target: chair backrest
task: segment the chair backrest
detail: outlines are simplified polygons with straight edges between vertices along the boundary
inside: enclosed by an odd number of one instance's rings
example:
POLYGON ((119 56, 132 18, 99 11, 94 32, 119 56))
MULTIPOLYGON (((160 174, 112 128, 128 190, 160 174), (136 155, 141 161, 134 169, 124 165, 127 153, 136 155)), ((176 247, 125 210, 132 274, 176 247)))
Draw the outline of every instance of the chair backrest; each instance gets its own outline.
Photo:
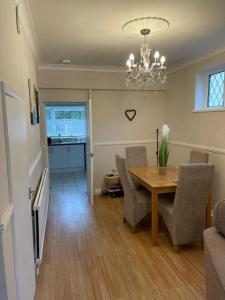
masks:
POLYGON ((128 167, 143 167, 147 166, 147 155, 146 146, 135 146, 133 147, 127 147, 126 150, 126 158, 128 167))
POLYGON ((206 152, 201 151, 197 150, 191 150, 190 155, 189 162, 190 164, 201 163, 208 163, 209 158, 209 154, 206 152))
POLYGON ((125 210, 129 207, 133 206, 136 201, 135 192, 134 186, 130 176, 128 172, 126 160, 118 155, 116 155, 116 164, 118 172, 120 177, 121 183, 123 187, 124 193, 124 206, 125 210))
POLYGON ((182 227, 182 234, 186 234, 192 236, 192 237, 202 233, 205 223, 206 210, 209 197, 213 181, 214 171, 214 164, 209 163, 201 164, 185 164, 180 166, 179 171, 178 185, 177 188, 174 203, 174 215, 175 225, 178 228, 182 227))
POLYGON ((121 183, 125 192, 128 190, 134 190, 133 182, 132 181, 128 172, 126 160, 118 155, 116 155, 116 166, 120 177, 121 183))

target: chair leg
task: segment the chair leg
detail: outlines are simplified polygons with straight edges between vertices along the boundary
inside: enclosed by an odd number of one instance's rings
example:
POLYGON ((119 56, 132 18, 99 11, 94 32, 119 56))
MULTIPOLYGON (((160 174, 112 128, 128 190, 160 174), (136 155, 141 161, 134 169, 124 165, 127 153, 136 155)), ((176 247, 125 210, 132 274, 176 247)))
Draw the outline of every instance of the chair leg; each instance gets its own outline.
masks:
POLYGON ((180 250, 180 246, 178 245, 173 245, 174 250, 177 254, 180 250))
POLYGON ((123 217, 123 223, 126 223, 126 219, 127 218, 123 217))
POLYGON ((134 233, 136 232, 136 226, 131 226, 131 232, 134 233))

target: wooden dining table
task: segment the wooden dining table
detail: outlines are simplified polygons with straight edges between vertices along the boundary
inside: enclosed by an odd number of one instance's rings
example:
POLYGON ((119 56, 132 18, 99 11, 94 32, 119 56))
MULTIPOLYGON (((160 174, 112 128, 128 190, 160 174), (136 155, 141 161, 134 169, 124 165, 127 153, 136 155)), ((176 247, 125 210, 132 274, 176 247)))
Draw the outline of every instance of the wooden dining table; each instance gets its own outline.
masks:
MULTIPOLYGON (((178 181, 178 168, 174 166, 168 166, 166 175, 160 175, 158 166, 147 166, 145 167, 130 167, 128 170, 131 175, 148 190, 151 192, 151 213, 152 229, 151 233, 153 246, 157 244, 158 232, 158 194, 165 193, 172 193, 176 192, 178 181)), ((210 194, 209 196, 208 204, 206 214, 206 226, 209 227, 211 226, 211 204, 212 202, 210 194)))

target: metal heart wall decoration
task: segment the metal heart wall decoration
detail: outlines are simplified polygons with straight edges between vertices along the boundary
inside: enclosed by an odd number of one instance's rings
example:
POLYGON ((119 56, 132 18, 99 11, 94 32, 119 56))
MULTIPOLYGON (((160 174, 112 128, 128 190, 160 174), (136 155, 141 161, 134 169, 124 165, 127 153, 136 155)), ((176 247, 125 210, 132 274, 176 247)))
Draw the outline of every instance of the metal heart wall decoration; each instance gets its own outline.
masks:
POLYGON ((129 121, 132 121, 136 115, 136 110, 134 109, 127 109, 126 111, 125 109, 125 114, 129 121))

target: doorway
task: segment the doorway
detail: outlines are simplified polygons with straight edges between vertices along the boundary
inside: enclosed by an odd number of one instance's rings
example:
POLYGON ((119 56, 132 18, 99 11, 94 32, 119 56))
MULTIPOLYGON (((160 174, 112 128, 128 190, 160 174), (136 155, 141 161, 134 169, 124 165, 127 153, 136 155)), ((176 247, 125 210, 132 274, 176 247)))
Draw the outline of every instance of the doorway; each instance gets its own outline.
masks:
POLYGON ((86 160, 87 122, 86 106, 85 103, 59 103, 55 104, 45 104, 46 125, 46 129, 48 148, 48 153, 50 174, 51 188, 52 192, 56 192, 66 194, 87 193, 87 180, 86 171, 87 167, 86 160))

